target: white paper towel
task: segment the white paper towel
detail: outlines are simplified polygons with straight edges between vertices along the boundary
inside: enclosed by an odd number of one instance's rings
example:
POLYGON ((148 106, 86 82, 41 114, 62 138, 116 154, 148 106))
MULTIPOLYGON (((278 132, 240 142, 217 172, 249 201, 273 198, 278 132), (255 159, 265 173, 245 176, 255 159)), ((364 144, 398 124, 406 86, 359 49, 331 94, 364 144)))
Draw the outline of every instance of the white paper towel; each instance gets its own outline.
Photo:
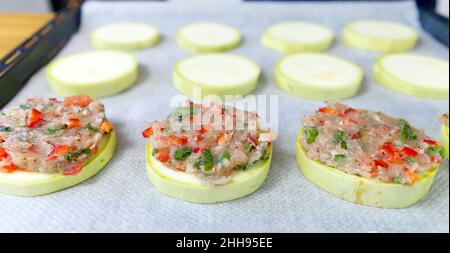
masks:
MULTIPOLYGON (((351 3, 222 3, 178 1, 174 3, 138 2, 87 2, 83 8, 82 26, 60 55, 92 49, 89 40, 89 33, 97 26, 117 21, 142 21, 151 23, 158 27, 162 34, 162 42, 155 47, 135 52, 141 67, 139 81, 135 86, 121 94, 101 100, 106 104, 107 115, 114 124, 118 133, 117 151, 111 162, 98 175, 75 187, 46 196, 27 198, 0 195, 0 231, 5 232, 182 232, 449 232, 449 182, 448 163, 443 164, 429 193, 423 201, 409 208, 400 210, 386 210, 353 204, 336 198, 314 186, 300 172, 295 161, 295 141, 303 115, 312 113, 321 103, 298 98, 284 93, 276 87, 273 78, 274 65, 280 54, 262 48, 259 42, 261 34, 268 25, 278 21, 299 20, 318 22, 331 27, 338 35, 346 22, 362 18, 376 18, 396 20, 418 28, 417 14, 413 2, 351 3), (275 143, 271 171, 265 184, 251 196, 239 200, 221 204, 207 205, 191 204, 161 195, 152 187, 145 174, 145 141, 139 133, 148 126, 148 121, 162 119, 170 112, 169 99, 178 93, 171 83, 171 69, 177 60, 192 54, 177 47, 174 35, 179 27, 190 22, 202 20, 224 22, 238 27, 244 36, 243 44, 232 52, 250 57, 262 67, 263 75, 255 94, 275 94, 279 96, 279 122, 280 134, 275 143)), ((441 126, 436 119, 437 114, 449 111, 448 100, 428 100, 404 96, 384 88, 376 83, 371 73, 371 67, 378 54, 349 48, 336 41, 329 51, 363 66, 366 76, 361 90, 354 98, 344 101, 350 105, 378 110, 407 119, 415 126, 427 129, 429 135, 437 137, 441 126)), ((55 96, 48 87, 43 69, 33 76, 27 85, 9 105, 15 105, 29 97, 42 96, 55 96)), ((423 32, 420 42, 414 52, 448 59, 448 50, 423 32)))

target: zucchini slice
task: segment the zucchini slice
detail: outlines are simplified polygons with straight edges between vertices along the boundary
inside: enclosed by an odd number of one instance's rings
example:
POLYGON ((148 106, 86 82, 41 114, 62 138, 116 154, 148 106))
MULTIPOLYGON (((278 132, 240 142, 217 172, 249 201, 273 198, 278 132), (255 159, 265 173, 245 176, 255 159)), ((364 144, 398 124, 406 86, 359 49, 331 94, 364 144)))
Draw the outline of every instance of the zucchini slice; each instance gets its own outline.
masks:
POLYGON ((422 199, 428 192, 432 184, 439 166, 432 170, 420 175, 420 179, 415 185, 411 186, 399 184, 378 182, 374 180, 370 180, 365 178, 347 174, 341 171, 323 164, 317 161, 308 158, 301 143, 302 134, 303 128, 297 138, 297 163, 304 175, 317 186, 341 199, 355 203, 370 206, 384 208, 405 208, 412 205, 422 199))
POLYGON ((230 182, 224 185, 213 186, 205 185, 200 179, 193 175, 183 172, 174 171, 154 158, 151 154, 151 146, 147 145, 146 150, 147 174, 151 182, 157 190, 164 194, 174 198, 190 202, 206 204, 210 204, 234 200, 249 195, 258 189, 264 182, 268 174, 271 162, 271 158, 265 161, 260 161, 243 171, 236 172, 230 182))
POLYGON ((276 65, 275 74, 275 78, 277 83, 280 88, 291 94, 309 99, 320 100, 331 100, 349 98, 356 94, 360 87, 363 77, 362 69, 358 66, 346 60, 331 55, 318 53, 300 53, 283 57, 276 65))
POLYGON ((415 46, 419 37, 417 32, 413 29, 403 24, 389 21, 375 20, 360 20, 348 24, 344 29, 342 36, 342 42, 347 46, 360 49, 383 52, 401 52, 410 50, 415 46))
POLYGON ((111 96, 117 94, 133 85, 137 79, 138 73, 138 64, 136 58, 132 55, 128 53, 116 51, 90 51, 88 52, 78 53, 61 58, 54 61, 49 65, 46 71, 46 75, 50 85, 56 94, 64 97, 81 94, 86 94, 94 98, 111 96))
POLYGON ((440 137, 441 139, 442 144, 445 149, 446 153, 446 158, 449 159, 449 126, 445 125, 443 125, 441 129, 440 137))
POLYGON ((178 45, 182 48, 189 50, 203 53, 222 52, 237 47, 241 41, 241 35, 238 30, 230 26, 224 24, 209 22, 202 22, 198 23, 194 23, 186 26, 180 29, 177 34, 177 39, 178 45))
POLYGON ((130 22, 128 23, 118 23, 102 26, 93 31, 91 35, 91 42, 95 48, 100 49, 123 50, 137 50, 152 46, 158 43, 160 38, 159 31, 153 26, 143 23, 134 23, 130 22))
POLYGON ((449 98, 449 65, 448 61, 438 59, 429 57, 412 54, 400 53, 402 54, 393 54, 380 57, 377 61, 373 68, 373 74, 379 83, 391 89, 407 95, 428 98, 449 98))
POLYGON ((270 49, 286 53, 293 53, 309 51, 314 52, 322 51, 328 49, 332 43, 334 35, 333 31, 326 27, 317 24, 304 22, 283 22, 285 23, 280 23, 270 26, 264 33, 261 41, 262 45, 270 49))
POLYGON ((176 88, 181 92, 191 97, 193 96, 194 88, 200 88, 202 97, 209 95, 216 95, 223 98, 227 95, 245 95, 251 92, 257 85, 261 70, 257 64, 250 60, 241 56, 226 54, 214 53, 216 54, 204 54, 184 59, 176 63, 173 72, 173 81, 176 88))
POLYGON ((116 135, 115 131, 113 131, 105 136, 102 141, 101 148, 98 154, 90 159, 83 168, 77 175, 65 175, 58 173, 47 174, 43 173, 18 171, 10 173, 4 172, 0 172, 0 193, 2 193, 19 196, 28 197, 48 194, 65 189, 80 183, 90 178, 100 171, 110 160, 114 153, 116 146, 116 135))

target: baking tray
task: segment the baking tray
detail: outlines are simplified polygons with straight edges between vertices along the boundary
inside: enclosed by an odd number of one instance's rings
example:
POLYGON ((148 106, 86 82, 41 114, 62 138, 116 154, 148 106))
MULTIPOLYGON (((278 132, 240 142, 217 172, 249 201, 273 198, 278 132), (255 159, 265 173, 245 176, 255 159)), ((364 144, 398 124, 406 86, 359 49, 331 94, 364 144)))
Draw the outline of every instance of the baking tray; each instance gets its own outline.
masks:
MULTIPOLYGON (((378 18, 399 21, 410 25, 421 31, 421 41, 412 52, 448 59, 448 49, 422 30, 418 21, 418 14, 413 2, 372 3, 244 3, 178 2, 159 3, 145 2, 88 2, 82 7, 82 26, 60 53, 62 55, 93 49, 89 41, 90 32, 98 26, 113 22, 131 20, 153 23, 162 33, 162 41, 157 46, 134 53, 140 65, 140 73, 137 84, 119 95, 103 99, 108 117, 115 125, 118 136, 117 150, 111 162, 96 176, 77 186, 54 194, 32 198, 23 198, 0 195, 0 231, 9 232, 27 231, 44 232, 449 232, 449 187, 448 162, 444 162, 436 178, 435 184, 425 199, 410 208, 398 210, 387 210, 357 205, 338 199, 319 189, 305 178, 298 168, 295 159, 295 140, 304 115, 313 113, 323 103, 302 99, 285 93, 277 88, 273 79, 274 65, 281 55, 260 46, 260 37, 265 28, 275 22, 297 19, 321 23, 330 27, 338 35, 345 24, 351 20, 363 18, 378 18), (250 196, 234 201, 212 205, 203 205, 188 203, 161 195, 148 181, 145 171, 145 141, 139 133, 148 126, 148 121, 162 119, 171 111, 170 100, 179 93, 172 84, 171 77, 172 66, 180 59, 195 54, 178 48, 175 39, 176 30, 185 24, 201 20, 209 20, 228 23, 239 28, 245 38, 243 44, 231 52, 249 57, 261 66, 263 73, 254 95, 276 95, 278 99, 279 137, 274 143, 274 151, 271 169, 267 180, 261 188, 250 196)), ((440 125, 436 119, 437 114, 449 111, 448 100, 430 100, 405 96, 387 89, 376 83, 371 73, 371 68, 379 54, 352 49, 341 44, 337 40, 328 52, 350 60, 358 64, 364 69, 365 77, 362 87, 356 96, 343 102, 353 106, 378 110, 399 117, 406 118, 415 126, 426 129, 428 134, 435 137, 439 135, 440 125)), ((7 105, 15 105, 32 96, 55 97, 54 93, 49 89, 45 76, 45 69, 41 69, 31 77, 27 84, 7 105)))
POLYGON ((26 40, 0 60, 0 109, 11 99, 15 96, 26 83, 29 78, 42 66, 50 60, 59 52, 79 27, 80 14, 80 10, 79 6, 73 6, 62 10, 51 20, 26 40))

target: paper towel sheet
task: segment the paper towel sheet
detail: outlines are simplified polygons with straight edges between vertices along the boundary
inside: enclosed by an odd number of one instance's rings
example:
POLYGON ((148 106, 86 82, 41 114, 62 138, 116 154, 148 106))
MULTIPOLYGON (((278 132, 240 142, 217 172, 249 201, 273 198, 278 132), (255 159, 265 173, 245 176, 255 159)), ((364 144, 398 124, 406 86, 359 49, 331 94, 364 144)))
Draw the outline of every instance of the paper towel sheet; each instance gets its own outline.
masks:
MULTIPOLYGON (((303 20, 321 23, 330 27, 339 35, 344 24, 355 19, 372 18, 395 20, 408 24, 419 29, 416 10, 412 1, 397 2, 345 3, 223 3, 179 1, 175 3, 135 2, 87 2, 83 7, 82 27, 62 51, 61 55, 92 49, 88 36, 95 27, 117 21, 140 21, 152 23, 159 28, 162 34, 162 42, 155 47, 136 52, 140 67, 140 76, 137 84, 121 94, 101 100, 105 103, 108 117, 115 125, 118 135, 118 146, 114 158, 98 175, 75 187, 46 196, 27 198, 0 195, 0 231, 5 232, 213 232, 449 232, 449 183, 448 162, 444 163, 431 190, 424 200, 409 208, 400 210, 387 210, 356 205, 336 198, 318 188, 306 179, 297 167, 295 159, 295 143, 301 120, 305 114, 311 114, 321 103, 295 97, 278 90, 273 79, 274 66, 280 54, 261 47, 259 41, 265 28, 275 22, 291 20, 303 20), (145 141, 139 133, 148 126, 149 121, 162 119, 170 112, 169 101, 172 96, 178 93, 171 82, 172 67, 177 60, 192 54, 177 47, 175 37, 178 28, 188 23, 202 20, 224 22, 238 27, 244 38, 243 44, 231 52, 247 56, 262 66, 263 74, 255 94, 274 94, 279 96, 279 138, 275 141, 273 159, 270 173, 264 185, 252 195, 235 201, 212 205, 203 205, 188 203, 161 195, 148 181, 145 171, 145 141)), ((405 96, 384 88, 376 83, 371 73, 371 68, 378 54, 349 48, 335 41, 329 52, 350 60, 362 66, 365 72, 365 78, 360 92, 353 98, 344 101, 351 106, 378 110, 407 119, 415 126, 426 129, 428 134, 434 137, 438 136, 440 125, 436 120, 436 115, 449 111, 448 100, 429 100, 405 96)), ((9 106, 15 105, 28 98, 37 96, 52 97, 56 96, 49 90, 43 69, 31 78, 25 88, 10 102, 9 106)), ((413 52, 448 59, 448 50, 422 31, 420 43, 413 52)))

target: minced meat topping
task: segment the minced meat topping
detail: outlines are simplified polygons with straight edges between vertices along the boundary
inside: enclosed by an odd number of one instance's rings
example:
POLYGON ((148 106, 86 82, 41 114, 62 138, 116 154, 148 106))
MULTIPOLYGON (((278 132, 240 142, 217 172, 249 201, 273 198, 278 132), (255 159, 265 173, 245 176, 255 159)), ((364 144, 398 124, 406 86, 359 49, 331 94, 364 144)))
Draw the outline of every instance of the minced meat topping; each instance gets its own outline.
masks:
POLYGON ((143 132, 144 137, 148 138, 152 148, 154 157, 174 170, 195 174, 213 184, 226 184, 235 170, 245 170, 250 166, 261 160, 269 160, 271 153, 271 131, 261 129, 258 123, 258 114, 240 110, 233 107, 227 107, 217 104, 194 104, 190 102, 186 107, 182 107, 174 111, 164 120, 152 123, 150 127, 143 132), (205 120, 208 115, 213 117, 209 120, 205 120))
POLYGON ((418 181, 421 173, 431 170, 439 165, 445 154, 443 147, 436 141, 425 135, 423 130, 418 130, 412 127, 406 120, 394 118, 379 112, 352 108, 339 103, 334 103, 318 109, 315 115, 307 116, 303 119, 303 135, 301 141, 308 157, 352 175, 355 175, 388 183, 396 183, 412 185, 418 181))
POLYGON ((53 173, 58 172, 67 175, 74 175, 80 172, 84 163, 89 157, 97 152, 103 136, 112 130, 112 124, 105 119, 104 106, 100 102, 94 101, 86 95, 81 95, 66 98, 65 100, 35 98, 29 99, 24 103, 10 109, 6 109, 0 113, 0 170, 11 172, 18 170, 46 173, 53 173))

